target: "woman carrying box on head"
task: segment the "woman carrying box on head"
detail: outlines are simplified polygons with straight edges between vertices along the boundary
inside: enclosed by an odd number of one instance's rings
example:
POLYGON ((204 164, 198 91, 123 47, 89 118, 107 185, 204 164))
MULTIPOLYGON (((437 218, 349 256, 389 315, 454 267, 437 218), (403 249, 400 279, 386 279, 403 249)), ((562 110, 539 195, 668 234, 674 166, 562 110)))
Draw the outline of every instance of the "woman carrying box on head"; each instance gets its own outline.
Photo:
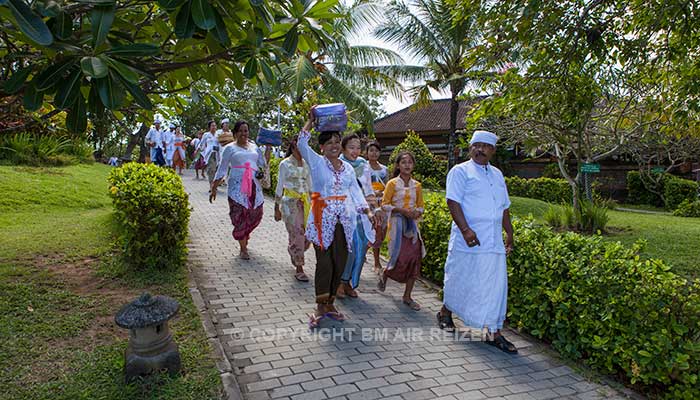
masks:
POLYGON ((341 150, 341 136, 339 131, 324 131, 325 126, 319 126, 319 143, 323 156, 316 153, 309 145, 310 131, 317 118, 313 108, 308 119, 299 136, 297 147, 302 157, 310 166, 312 182, 312 205, 306 229, 306 236, 314 245, 316 256, 315 289, 317 306, 309 321, 310 328, 316 328, 324 317, 340 321, 346 320, 346 316, 339 312, 334 305, 335 295, 348 259, 348 255, 353 247, 353 238, 358 214, 366 214, 372 222, 374 217, 357 182, 353 168, 339 158, 341 150))

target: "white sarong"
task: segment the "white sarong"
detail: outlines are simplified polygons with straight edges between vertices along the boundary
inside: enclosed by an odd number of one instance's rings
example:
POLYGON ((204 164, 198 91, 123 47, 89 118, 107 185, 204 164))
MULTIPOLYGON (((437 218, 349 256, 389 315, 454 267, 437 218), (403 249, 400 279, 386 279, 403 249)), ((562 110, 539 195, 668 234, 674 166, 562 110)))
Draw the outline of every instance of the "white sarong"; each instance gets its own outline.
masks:
POLYGON ((506 254, 500 253, 472 253, 450 250, 445 264, 444 287, 444 305, 463 321, 468 326, 481 329, 488 326, 490 333, 502 328, 506 315, 508 286, 507 279, 506 254))

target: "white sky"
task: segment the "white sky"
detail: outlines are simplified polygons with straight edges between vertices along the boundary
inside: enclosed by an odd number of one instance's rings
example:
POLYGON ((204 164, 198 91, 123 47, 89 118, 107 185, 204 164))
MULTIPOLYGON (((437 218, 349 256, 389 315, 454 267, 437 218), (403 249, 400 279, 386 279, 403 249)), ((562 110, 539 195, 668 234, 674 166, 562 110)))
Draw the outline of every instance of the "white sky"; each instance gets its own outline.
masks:
MULTIPOLYGON (((421 61, 413 57, 407 52, 396 46, 383 40, 375 38, 371 33, 371 29, 367 29, 367 32, 362 33, 359 38, 351 38, 349 42, 353 45, 370 45, 380 47, 387 48, 396 52, 402 57, 407 65, 420 65, 421 61)), ((390 114, 413 104, 413 99, 406 95, 404 100, 387 95, 384 105, 385 111, 390 114)), ((444 93, 433 92, 433 99, 449 98, 449 95, 444 93)), ((411 83, 405 83, 403 87, 408 88, 412 86, 411 83)))

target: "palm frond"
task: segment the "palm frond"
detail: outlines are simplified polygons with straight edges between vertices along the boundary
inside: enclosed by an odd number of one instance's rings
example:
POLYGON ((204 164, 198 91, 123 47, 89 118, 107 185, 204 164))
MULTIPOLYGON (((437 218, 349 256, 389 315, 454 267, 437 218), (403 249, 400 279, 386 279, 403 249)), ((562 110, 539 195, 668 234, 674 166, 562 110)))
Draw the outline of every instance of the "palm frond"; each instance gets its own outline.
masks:
POLYGON ((300 54, 287 66, 283 67, 282 80, 284 81, 284 85, 290 88, 295 98, 303 97, 304 89, 304 82, 315 77, 319 74, 318 73, 313 64, 305 55, 300 54))

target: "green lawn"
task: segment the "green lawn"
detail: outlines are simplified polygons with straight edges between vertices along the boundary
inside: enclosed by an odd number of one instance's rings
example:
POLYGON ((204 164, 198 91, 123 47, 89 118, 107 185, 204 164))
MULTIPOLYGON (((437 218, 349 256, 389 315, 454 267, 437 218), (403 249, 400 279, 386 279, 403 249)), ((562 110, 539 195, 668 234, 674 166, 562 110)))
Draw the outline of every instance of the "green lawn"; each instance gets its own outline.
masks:
POLYGON ((0 167, 0 296, 0 385, 3 399, 213 399, 221 397, 220 379, 196 310, 189 295, 185 271, 135 273, 124 269, 114 256, 114 229, 106 180, 110 167, 96 164, 57 168, 0 167), (178 298, 182 307, 172 326, 182 356, 184 374, 180 377, 156 376, 128 386, 123 383, 123 355, 128 334, 113 323, 116 310, 145 290, 178 298))
MULTIPOLYGON (((619 241, 625 244, 631 244, 640 239, 647 241, 647 245, 642 255, 646 257, 659 258, 670 264, 675 272, 688 277, 700 277, 700 218, 686 218, 663 215, 647 214, 631 212, 609 211, 610 220, 608 225, 611 232, 604 236, 606 240, 619 241)), ((543 222, 542 216, 550 205, 538 200, 516 197, 512 197, 512 214, 522 216, 531 214, 538 220, 543 222)))

